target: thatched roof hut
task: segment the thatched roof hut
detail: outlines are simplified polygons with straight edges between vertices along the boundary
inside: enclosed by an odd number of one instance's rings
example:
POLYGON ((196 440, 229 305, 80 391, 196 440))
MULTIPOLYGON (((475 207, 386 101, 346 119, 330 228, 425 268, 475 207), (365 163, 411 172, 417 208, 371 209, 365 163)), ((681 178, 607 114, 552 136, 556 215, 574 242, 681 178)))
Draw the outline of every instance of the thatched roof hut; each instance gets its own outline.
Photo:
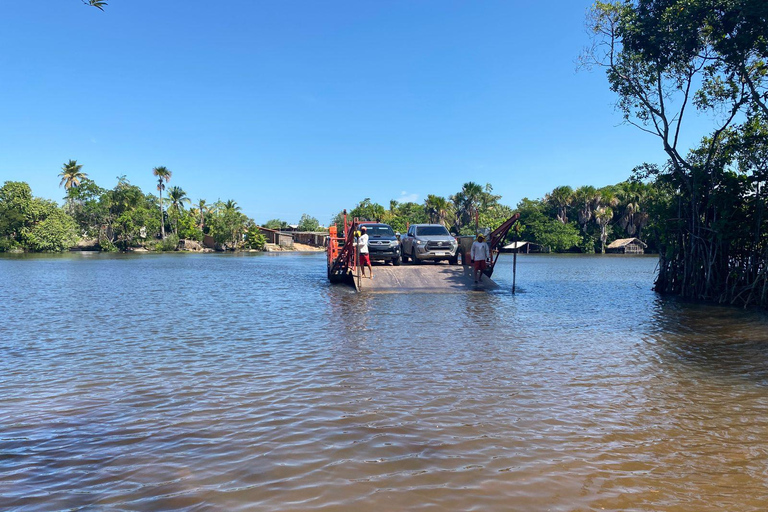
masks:
POLYGON ((638 238, 628 238, 624 239, 618 239, 614 241, 606 247, 606 252, 610 253, 633 254, 643 254, 647 245, 638 238))

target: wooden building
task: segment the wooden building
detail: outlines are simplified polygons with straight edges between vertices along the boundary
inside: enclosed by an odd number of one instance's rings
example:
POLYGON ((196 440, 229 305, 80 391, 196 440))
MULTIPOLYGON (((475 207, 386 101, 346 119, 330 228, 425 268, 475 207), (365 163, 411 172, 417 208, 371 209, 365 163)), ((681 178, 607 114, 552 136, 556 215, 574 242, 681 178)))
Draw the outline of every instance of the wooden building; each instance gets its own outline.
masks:
POLYGON ((294 238, 291 234, 267 228, 263 227, 258 227, 259 231, 264 235, 268 243, 270 243, 286 247, 292 247, 294 242, 294 238))
POLYGON ((325 240, 329 233, 325 231, 309 232, 304 232, 296 231, 292 233, 291 232, 294 242, 318 247, 323 247, 325 244, 325 240))
POLYGON ((624 239, 618 239, 614 241, 606 247, 606 252, 609 253, 632 254, 643 254, 647 245, 637 238, 628 238, 624 239))

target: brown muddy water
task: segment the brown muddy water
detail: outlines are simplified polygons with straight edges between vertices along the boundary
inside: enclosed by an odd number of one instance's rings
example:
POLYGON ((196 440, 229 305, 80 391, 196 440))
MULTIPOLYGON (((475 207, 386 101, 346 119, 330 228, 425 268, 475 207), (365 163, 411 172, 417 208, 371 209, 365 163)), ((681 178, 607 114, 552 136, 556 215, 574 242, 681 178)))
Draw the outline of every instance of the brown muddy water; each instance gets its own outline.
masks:
POLYGON ((768 319, 759 313, 662 299, 651 291, 656 261, 653 257, 521 256, 518 263, 519 294, 511 296, 511 258, 502 258, 496 277, 502 288, 495 293, 357 295, 350 289, 326 284, 324 255, 79 255, 0 258, 0 509, 7 511, 90 510, 447 511, 561 511, 604 510, 661 511, 767 511, 768 505, 768 319))

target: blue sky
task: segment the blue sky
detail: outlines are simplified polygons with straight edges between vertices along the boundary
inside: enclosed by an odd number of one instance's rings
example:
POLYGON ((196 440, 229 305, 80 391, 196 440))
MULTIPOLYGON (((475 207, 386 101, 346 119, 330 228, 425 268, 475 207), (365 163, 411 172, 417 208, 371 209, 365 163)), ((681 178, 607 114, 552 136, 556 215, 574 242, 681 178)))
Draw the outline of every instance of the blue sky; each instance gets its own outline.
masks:
POLYGON ((578 55, 588 42, 584 19, 590 2, 581 0, 525 1, 395 1, 111 0, 105 13, 85 6, 78 0, 44 0, 37 2, 5 2, 0 27, 0 180, 27 180, 36 195, 61 200, 58 174, 64 161, 75 158, 99 185, 112 188, 121 174, 148 192, 156 191, 151 169, 162 164, 174 172, 170 185, 180 185, 193 200, 235 199, 258 223, 276 217, 295 223, 305 212, 325 223, 337 212, 367 197, 386 206, 390 199, 423 201, 428 193, 449 196, 468 181, 491 184, 511 207, 524 197, 539 198, 556 186, 605 185, 625 180, 635 164, 665 161, 658 140, 622 123, 602 71, 576 71, 578 55))

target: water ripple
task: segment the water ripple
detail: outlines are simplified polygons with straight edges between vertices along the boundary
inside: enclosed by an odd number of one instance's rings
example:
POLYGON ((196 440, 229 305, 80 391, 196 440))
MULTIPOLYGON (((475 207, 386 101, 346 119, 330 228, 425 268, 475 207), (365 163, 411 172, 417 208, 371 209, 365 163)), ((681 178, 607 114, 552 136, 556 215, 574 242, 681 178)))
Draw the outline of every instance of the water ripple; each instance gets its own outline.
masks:
POLYGON ((757 511, 767 509, 765 441, 768 437, 768 319, 757 313, 661 299, 650 291, 655 264, 652 258, 522 256, 518 262, 518 295, 511 295, 511 261, 503 258, 495 276, 502 289, 491 294, 361 295, 326 283, 323 255, 179 255, 118 255, 0 258, 0 315, 7 320, 0 328, 0 505, 3 510, 395 510, 553 510, 757 511))

